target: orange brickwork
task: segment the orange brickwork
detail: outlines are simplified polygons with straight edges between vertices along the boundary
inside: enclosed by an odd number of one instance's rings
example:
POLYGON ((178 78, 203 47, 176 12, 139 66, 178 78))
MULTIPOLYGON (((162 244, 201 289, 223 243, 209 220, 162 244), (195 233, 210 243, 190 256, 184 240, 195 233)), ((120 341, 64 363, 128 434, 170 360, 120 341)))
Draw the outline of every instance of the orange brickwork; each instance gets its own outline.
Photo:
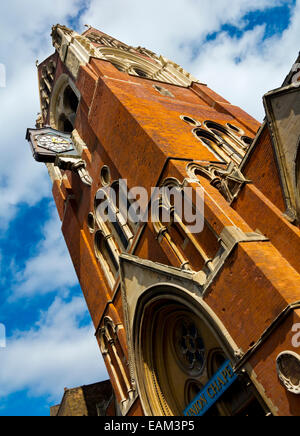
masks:
MULTIPOLYGON (((83 185, 77 175, 66 170, 63 179, 54 181, 53 194, 62 223, 62 230, 96 330, 101 332, 105 318, 111 318, 118 331, 118 353, 123 363, 129 359, 120 281, 118 277, 112 289, 94 252, 94 235, 88 225, 87 217, 94 208, 94 196, 102 186, 100 172, 104 165, 110 168, 111 180, 126 179, 129 187, 144 187, 148 192, 166 178, 175 178, 181 183, 188 178, 187 165, 192 162, 208 163, 217 162, 215 154, 192 133, 193 127, 181 119, 182 114, 202 124, 209 120, 225 126, 228 122, 241 130, 253 140, 261 126, 256 120, 212 91, 208 86, 195 82, 190 86, 180 86, 143 77, 134 76, 118 70, 112 63, 92 56, 88 64, 80 66, 76 81, 58 57, 56 79, 65 71, 73 81, 81 96, 74 126, 85 145, 82 155, 93 182, 91 187, 83 185), (162 95, 153 86, 162 86, 170 95, 162 95)), ((204 189, 204 210, 205 224, 203 233, 195 236, 213 259, 219 249, 219 238, 224 228, 233 226, 248 234, 255 232, 265 236, 266 240, 240 243, 231 253, 204 295, 204 300, 219 318, 243 353, 249 351, 287 306, 300 300, 300 231, 298 226, 289 222, 284 216, 285 202, 268 126, 264 125, 256 139, 256 144, 244 164, 242 172, 247 180, 236 199, 230 204, 205 176, 197 178, 204 189)), ((280 352, 292 349, 292 326, 300 321, 300 310, 294 310, 274 329, 266 341, 248 360, 265 397, 273 407, 272 413, 280 415, 300 415, 300 402, 298 396, 287 392, 278 379, 275 360, 280 352)), ((181 268, 181 258, 164 239, 160 241, 152 225, 149 221, 138 229, 128 253, 143 259, 169 266, 181 268)), ((128 392, 125 373, 130 382, 131 375, 127 364, 121 368, 118 359, 103 353, 118 402, 122 401, 119 392, 128 392)), ((201 270, 201 260, 197 259, 190 243, 185 253, 191 264, 201 270)), ((127 413, 134 416, 144 414, 138 397, 127 413)), ((189 181, 194 190, 198 183, 189 181)), ((177 246, 182 249, 178 238, 177 246)))

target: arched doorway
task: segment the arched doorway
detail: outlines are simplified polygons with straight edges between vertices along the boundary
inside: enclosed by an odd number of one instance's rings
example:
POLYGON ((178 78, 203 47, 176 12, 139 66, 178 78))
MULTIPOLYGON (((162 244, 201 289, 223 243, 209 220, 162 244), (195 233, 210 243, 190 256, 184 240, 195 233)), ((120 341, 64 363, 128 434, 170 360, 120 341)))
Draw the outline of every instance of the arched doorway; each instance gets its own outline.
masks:
MULTIPOLYGON (((137 308, 134 326, 135 350, 135 364, 140 394, 144 409, 146 414, 152 416, 182 416, 185 409, 225 362, 232 359, 233 352, 227 332, 210 310, 206 311, 205 302, 202 306, 189 295, 174 287, 160 285, 149 290, 140 298, 137 308)), ((269 412, 250 379, 246 373, 239 375, 237 380, 228 390, 207 412, 207 416, 263 416, 269 412)))

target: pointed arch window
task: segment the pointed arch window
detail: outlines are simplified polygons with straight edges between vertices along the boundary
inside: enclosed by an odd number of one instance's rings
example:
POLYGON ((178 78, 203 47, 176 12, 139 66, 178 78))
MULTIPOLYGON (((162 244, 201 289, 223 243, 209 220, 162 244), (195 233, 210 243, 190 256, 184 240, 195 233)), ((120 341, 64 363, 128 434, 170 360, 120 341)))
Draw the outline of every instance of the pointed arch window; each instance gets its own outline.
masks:
POLYGON ((80 98, 79 96, 79 92, 73 83, 67 75, 62 74, 56 84, 52 95, 50 107, 50 119, 51 127, 56 129, 67 133, 71 133, 74 129, 80 98))
POLYGON ((126 217, 130 204, 127 199, 124 205, 122 204, 128 196, 123 197, 119 182, 115 182, 110 185, 97 191, 94 202, 95 215, 95 230, 92 232, 95 233, 95 253, 97 258, 100 262, 102 267, 112 288, 119 272, 119 257, 121 252, 127 251, 133 238, 133 232, 129 224, 131 220, 126 217))
MULTIPOLYGON (((214 270, 212 263, 214 258, 211 255, 215 256, 219 248, 217 238, 211 237, 209 242, 209 246, 214 240, 213 249, 207 249, 207 241, 203 241, 202 235, 193 234, 188 230, 188 226, 182 217, 182 211, 177 210, 178 204, 178 197, 176 202, 170 201, 169 195, 162 196, 157 202, 154 208, 156 215, 154 226, 155 230, 158 235, 158 240, 161 242, 166 241, 181 264, 182 269, 197 271, 203 271, 207 274, 214 270)), ((166 181, 163 186, 168 189, 174 189, 174 181, 166 181)), ((182 186, 178 183, 176 189, 181 196, 183 202, 183 193, 182 186)))
POLYGON ((94 241, 95 255, 100 263, 108 281, 111 287, 113 287, 115 283, 119 270, 119 256, 120 252, 116 243, 115 242, 114 237, 109 226, 108 217, 109 211, 107 207, 102 203, 107 200, 106 195, 103 195, 102 200, 98 200, 96 195, 95 202, 95 229, 99 229, 95 231, 94 241))
POLYGON ((110 237, 108 234, 106 237, 103 231, 100 230, 95 233, 95 249, 97 258, 105 265, 105 269, 109 271, 111 278, 115 277, 119 269, 119 265, 114 252, 115 251, 115 247, 111 245, 109 241, 110 237))
POLYGON ((119 332, 120 326, 116 326, 112 319, 106 316, 104 319, 104 324, 100 331, 99 339, 100 343, 101 351, 108 366, 108 370, 112 375, 117 388, 117 392, 123 406, 124 406, 128 400, 132 400, 134 393, 134 389, 132 385, 128 369, 128 365, 126 365, 126 359, 119 340, 119 332))
POLYGON ((222 148, 229 157, 237 163, 240 163, 243 158, 245 154, 246 145, 234 137, 234 135, 225 127, 220 124, 210 121, 206 121, 205 125, 219 140, 220 147, 222 148))
POLYGON ((139 224, 138 219, 131 207, 133 203, 128 197, 127 193, 125 191, 123 184, 117 181, 111 184, 111 188, 114 192, 115 204, 116 209, 119 214, 119 219, 123 226, 123 230, 126 235, 128 239, 131 239, 133 235, 137 230, 139 224))
POLYGON ((193 130, 194 135, 211 151, 212 151, 217 158, 222 162, 230 162, 232 161, 238 165, 240 164, 253 140, 246 136, 236 136, 239 135, 243 135, 244 133, 241 129, 229 123, 227 127, 212 121, 206 121, 203 126, 203 128, 198 127, 193 130))
POLYGON ((219 161, 224 162, 228 162, 229 160, 228 156, 220 146, 220 142, 216 136, 212 133, 204 129, 200 128, 196 128, 193 132, 196 137, 216 156, 219 161))

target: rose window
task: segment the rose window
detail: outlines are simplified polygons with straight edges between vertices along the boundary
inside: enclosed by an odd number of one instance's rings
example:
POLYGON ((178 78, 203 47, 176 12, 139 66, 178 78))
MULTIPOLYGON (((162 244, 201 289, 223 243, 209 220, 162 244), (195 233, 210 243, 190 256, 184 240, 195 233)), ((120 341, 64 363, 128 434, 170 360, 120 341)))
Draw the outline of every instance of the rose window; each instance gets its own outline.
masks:
POLYGON ((195 324, 191 322, 182 321, 176 329, 176 351, 182 365, 187 372, 194 374, 199 374, 203 371, 205 364, 205 346, 203 341, 195 324))

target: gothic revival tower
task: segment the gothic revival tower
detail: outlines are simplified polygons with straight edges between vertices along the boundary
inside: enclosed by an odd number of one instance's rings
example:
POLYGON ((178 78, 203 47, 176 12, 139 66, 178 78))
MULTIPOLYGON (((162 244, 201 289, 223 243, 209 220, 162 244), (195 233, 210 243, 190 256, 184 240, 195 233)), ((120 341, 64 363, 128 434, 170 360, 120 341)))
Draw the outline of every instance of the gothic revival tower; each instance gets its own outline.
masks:
POLYGON ((282 88, 265 95, 267 117, 262 126, 238 107, 232 105, 174 63, 146 49, 130 47, 93 28, 80 35, 64 26, 56 25, 52 34, 55 53, 38 66, 41 108, 37 129, 27 132, 37 160, 46 162, 53 185, 53 194, 62 224, 62 230, 95 327, 95 332, 113 387, 118 413, 122 415, 182 415, 200 391, 204 394, 185 412, 193 417, 205 410, 207 415, 300 415, 300 358, 295 327, 300 321, 300 216, 299 87, 292 74, 286 80, 282 88), (189 224, 179 213, 171 198, 161 193, 155 199, 151 187, 173 187, 181 196, 186 187, 190 188, 190 203, 204 211, 203 228, 195 233, 189 230, 189 224), (158 211, 156 219, 137 220, 130 212, 134 198, 127 198, 123 190, 144 187, 145 196, 138 198, 140 217, 146 212, 151 195, 158 211), (235 381, 225 392, 225 386, 234 373, 235 381), (115 214, 116 220, 106 221, 107 213, 115 214), (169 213, 171 219, 165 223, 162 212, 169 213), (214 377, 225 363, 226 368, 219 377, 214 377))

